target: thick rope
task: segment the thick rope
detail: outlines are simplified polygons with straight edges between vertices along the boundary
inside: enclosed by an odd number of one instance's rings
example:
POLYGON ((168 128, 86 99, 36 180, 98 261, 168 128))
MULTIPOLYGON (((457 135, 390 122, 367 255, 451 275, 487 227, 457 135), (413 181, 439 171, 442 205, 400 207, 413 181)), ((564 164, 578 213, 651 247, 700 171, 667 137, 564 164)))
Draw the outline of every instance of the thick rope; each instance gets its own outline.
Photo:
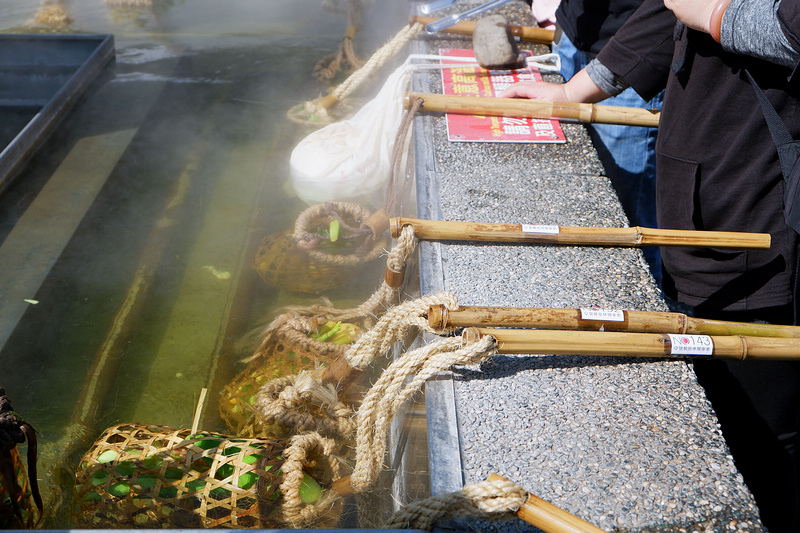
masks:
POLYGON ((332 94, 339 101, 343 100, 359 87, 365 80, 397 54, 397 52, 418 35, 423 30, 423 24, 416 22, 413 24, 404 26, 394 37, 375 52, 364 65, 363 67, 356 71, 334 90, 332 94))
MULTIPOLYGON (((321 371, 286 376, 272 380, 260 387, 255 397, 253 407, 257 417, 262 424, 268 425, 274 423, 293 428, 297 432, 312 430, 325 435, 345 439, 350 438, 356 429, 355 412, 338 398, 337 390, 332 384, 322 385, 321 371)), ((379 356, 385 354, 396 341, 403 339, 412 327, 433 333, 425 316, 431 305, 445 305, 449 310, 458 308, 457 298, 448 293, 441 293, 391 307, 375 326, 366 332, 344 353, 352 368, 362 371, 379 356)))
POLYGON ((296 123, 318 126, 335 121, 329 113, 330 109, 338 105, 381 67, 385 64, 404 46, 421 32, 423 27, 422 23, 416 23, 412 25, 404 26, 394 37, 375 52, 364 65, 353 73, 329 94, 304 103, 294 107, 287 112, 287 118, 296 123))
POLYGON ((400 406, 422 387, 426 380, 436 374, 447 370, 454 365, 478 364, 496 353, 497 343, 493 337, 488 336, 464 346, 461 338, 455 337, 431 344, 405 354, 391 364, 369 391, 358 411, 356 445, 356 464, 351 479, 352 486, 359 492, 369 489, 381 470, 391 421, 400 406))
POLYGON ((348 0, 348 27, 346 28, 344 37, 336 53, 327 56, 318 62, 313 71, 316 78, 321 81, 326 81, 332 79, 340 69, 343 63, 348 63, 352 68, 357 69, 363 66, 363 61, 357 57, 353 48, 353 43, 355 35, 363 25, 364 14, 361 0, 348 0))
POLYGON ((264 425, 277 424, 293 429, 297 433, 315 431, 323 435, 340 439, 350 439, 355 429, 354 410, 339 399, 336 389, 333 385, 322 385, 318 375, 305 371, 297 375, 291 375, 269 381, 258 390, 253 405, 256 416, 264 425))
POLYGON ((326 514, 330 511, 337 496, 329 490, 319 500, 313 504, 306 504, 300 497, 300 486, 305 474, 303 469, 310 466, 315 467, 317 471, 311 471, 312 476, 323 482, 330 482, 341 477, 340 461, 337 455, 337 445, 333 440, 325 438, 315 433, 294 436, 283 453, 284 461, 281 467, 284 478, 279 490, 283 496, 281 508, 284 520, 293 528, 310 527, 326 518, 326 514), (324 475, 324 479, 320 478, 320 473, 324 475))
POLYGON ((306 251, 310 257, 320 262, 344 266, 355 266, 366 263, 378 258, 384 250, 384 243, 382 239, 374 238, 370 229, 362 226, 354 227, 347 224, 347 217, 360 223, 368 218, 371 213, 365 208, 357 204, 342 202, 326 202, 313 205, 302 212, 296 220, 293 235, 298 247, 306 251), (342 239, 354 239, 363 238, 365 242, 350 254, 333 254, 316 249, 317 245, 325 239, 313 231, 314 226, 322 222, 329 222, 335 219, 340 220, 347 234, 342 239))
POLYGON ((528 495, 524 488, 509 480, 492 480, 464 486, 461 491, 434 497, 412 503, 395 513, 383 527, 387 529, 417 529, 430 530, 436 522, 446 519, 462 517, 490 520, 502 520, 511 519, 527 499, 528 495))
POLYGON ((426 317, 428 309, 433 305, 444 305, 449 309, 456 309, 458 305, 456 297, 448 292, 442 292, 402 303, 389 309, 373 328, 366 332, 350 346, 345 355, 352 368, 362 371, 378 357, 386 353, 394 343, 403 339, 412 327, 416 327, 423 331, 435 333, 428 324, 426 317))

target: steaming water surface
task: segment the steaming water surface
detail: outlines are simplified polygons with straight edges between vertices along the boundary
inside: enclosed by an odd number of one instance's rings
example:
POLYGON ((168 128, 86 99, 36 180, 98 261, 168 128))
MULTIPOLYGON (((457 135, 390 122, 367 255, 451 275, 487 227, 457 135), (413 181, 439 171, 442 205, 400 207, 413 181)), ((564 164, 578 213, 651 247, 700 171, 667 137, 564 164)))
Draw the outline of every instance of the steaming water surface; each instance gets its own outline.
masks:
MULTIPOLYGON (((40 445, 40 477, 52 509, 63 499, 86 437, 118 422, 134 422, 190 428, 200 388, 212 387, 203 421, 207 429, 224 430, 214 404, 221 385, 237 371, 236 359, 248 354, 247 333, 268 322, 282 305, 316 302, 317 298, 253 284, 246 312, 237 306, 241 276, 252 275, 252 241, 257 237, 289 229, 305 206, 287 188, 289 152, 310 131, 286 120, 288 109, 330 90, 312 77, 314 63, 337 48, 347 25, 347 17, 326 11, 319 0, 153 0, 151 9, 127 8, 109 0, 3 0, 0 4, 0 30, 7 33, 26 32, 110 33, 115 35, 116 59, 92 86, 0 200, 0 253, 35 253, 35 243, 61 239, 62 250, 50 264, 34 261, 22 267, 47 274, 28 296, 32 303, 0 351, 1 381, 17 410, 38 429, 40 445), (55 183, 66 183, 69 190, 92 195, 83 208, 69 196, 51 194, 55 183), (33 236, 12 248, 12 235, 23 230, 33 236), (68 237, 47 229, 54 222, 68 237), (45 8, 56 15, 44 21, 45 8)), ((365 57, 400 28, 408 14, 405 2, 382 2, 372 6, 357 41, 365 57)), ((340 307, 356 306, 380 284, 383 267, 377 266, 352 284, 327 294, 340 307)), ((57 513, 46 526, 71 527, 65 513, 57 513)), ((18 273, 3 271, 1 284, 14 284, 18 273)))

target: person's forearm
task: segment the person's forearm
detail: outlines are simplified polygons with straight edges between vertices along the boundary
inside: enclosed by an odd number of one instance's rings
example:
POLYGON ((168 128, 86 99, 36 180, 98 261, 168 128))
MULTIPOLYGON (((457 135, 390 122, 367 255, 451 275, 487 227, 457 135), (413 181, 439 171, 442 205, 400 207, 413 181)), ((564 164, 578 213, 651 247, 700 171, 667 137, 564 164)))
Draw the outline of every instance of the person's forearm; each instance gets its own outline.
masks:
POLYGON ((615 96, 619 94, 629 87, 629 84, 623 79, 617 76, 597 59, 593 59, 585 68, 587 74, 594 84, 604 93, 610 97, 615 96))
POLYGON ((744 0, 731 0, 723 15, 720 28, 721 45, 727 50, 757 57, 785 66, 794 67, 800 60, 800 53, 793 48, 781 29, 777 16, 777 10, 780 4, 780 0, 773 2, 756 2, 744 0))
POLYGON ((785 66, 795 66, 800 58, 800 54, 792 46, 784 33, 778 18, 778 9, 782 0, 763 1, 741 0, 664 0, 664 4, 688 27, 709 34, 728 51, 752 56, 785 66))
POLYGON ((589 103, 595 103, 607 99, 610 95, 603 91, 591 78, 586 71, 586 69, 583 69, 577 73, 564 85, 564 89, 568 102, 589 103))

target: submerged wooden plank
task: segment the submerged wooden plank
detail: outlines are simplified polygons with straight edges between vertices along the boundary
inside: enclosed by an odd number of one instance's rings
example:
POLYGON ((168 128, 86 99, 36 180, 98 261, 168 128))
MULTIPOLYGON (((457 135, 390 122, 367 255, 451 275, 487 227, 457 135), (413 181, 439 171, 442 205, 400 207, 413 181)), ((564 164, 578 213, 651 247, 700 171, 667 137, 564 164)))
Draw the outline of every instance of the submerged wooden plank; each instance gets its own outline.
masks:
POLYGON ((199 392, 213 377, 221 325, 227 323, 231 297, 236 288, 239 276, 251 273, 249 266, 241 263, 246 260, 252 260, 252 256, 243 257, 241 252, 249 238, 255 199, 263 184, 261 179, 267 160, 263 145, 248 145, 231 151, 228 164, 211 196, 214 200, 204 215, 201 228, 194 243, 161 345, 144 378, 146 385, 131 418, 182 428, 190 421, 199 392))
POLYGON ((128 129, 115 132, 81 139, 67 156, 40 193, 19 220, 0 248, 0 348, 4 345, 38 291, 120 158, 135 134, 136 129, 128 129))

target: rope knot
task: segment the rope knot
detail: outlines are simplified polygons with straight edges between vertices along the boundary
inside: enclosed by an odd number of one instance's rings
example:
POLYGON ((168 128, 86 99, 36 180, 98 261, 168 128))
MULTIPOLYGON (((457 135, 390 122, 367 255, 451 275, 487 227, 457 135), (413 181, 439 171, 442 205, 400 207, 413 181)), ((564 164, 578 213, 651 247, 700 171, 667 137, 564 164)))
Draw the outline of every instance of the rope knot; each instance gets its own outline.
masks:
POLYGON ((465 517, 489 520, 504 520, 512 518, 529 496, 524 488, 508 480, 492 480, 464 486, 461 491, 433 497, 410 504, 397 512, 384 527, 388 529, 397 528, 408 528, 430 530, 437 521, 458 517, 465 517))
POLYGON ((319 372, 304 371, 299 374, 287 376, 270 381, 259 389, 254 402, 254 409, 258 418, 264 425, 277 424, 290 428, 295 432, 315 431, 325 436, 349 440, 355 430, 354 413, 353 409, 340 400, 334 385, 322 385, 319 372))

